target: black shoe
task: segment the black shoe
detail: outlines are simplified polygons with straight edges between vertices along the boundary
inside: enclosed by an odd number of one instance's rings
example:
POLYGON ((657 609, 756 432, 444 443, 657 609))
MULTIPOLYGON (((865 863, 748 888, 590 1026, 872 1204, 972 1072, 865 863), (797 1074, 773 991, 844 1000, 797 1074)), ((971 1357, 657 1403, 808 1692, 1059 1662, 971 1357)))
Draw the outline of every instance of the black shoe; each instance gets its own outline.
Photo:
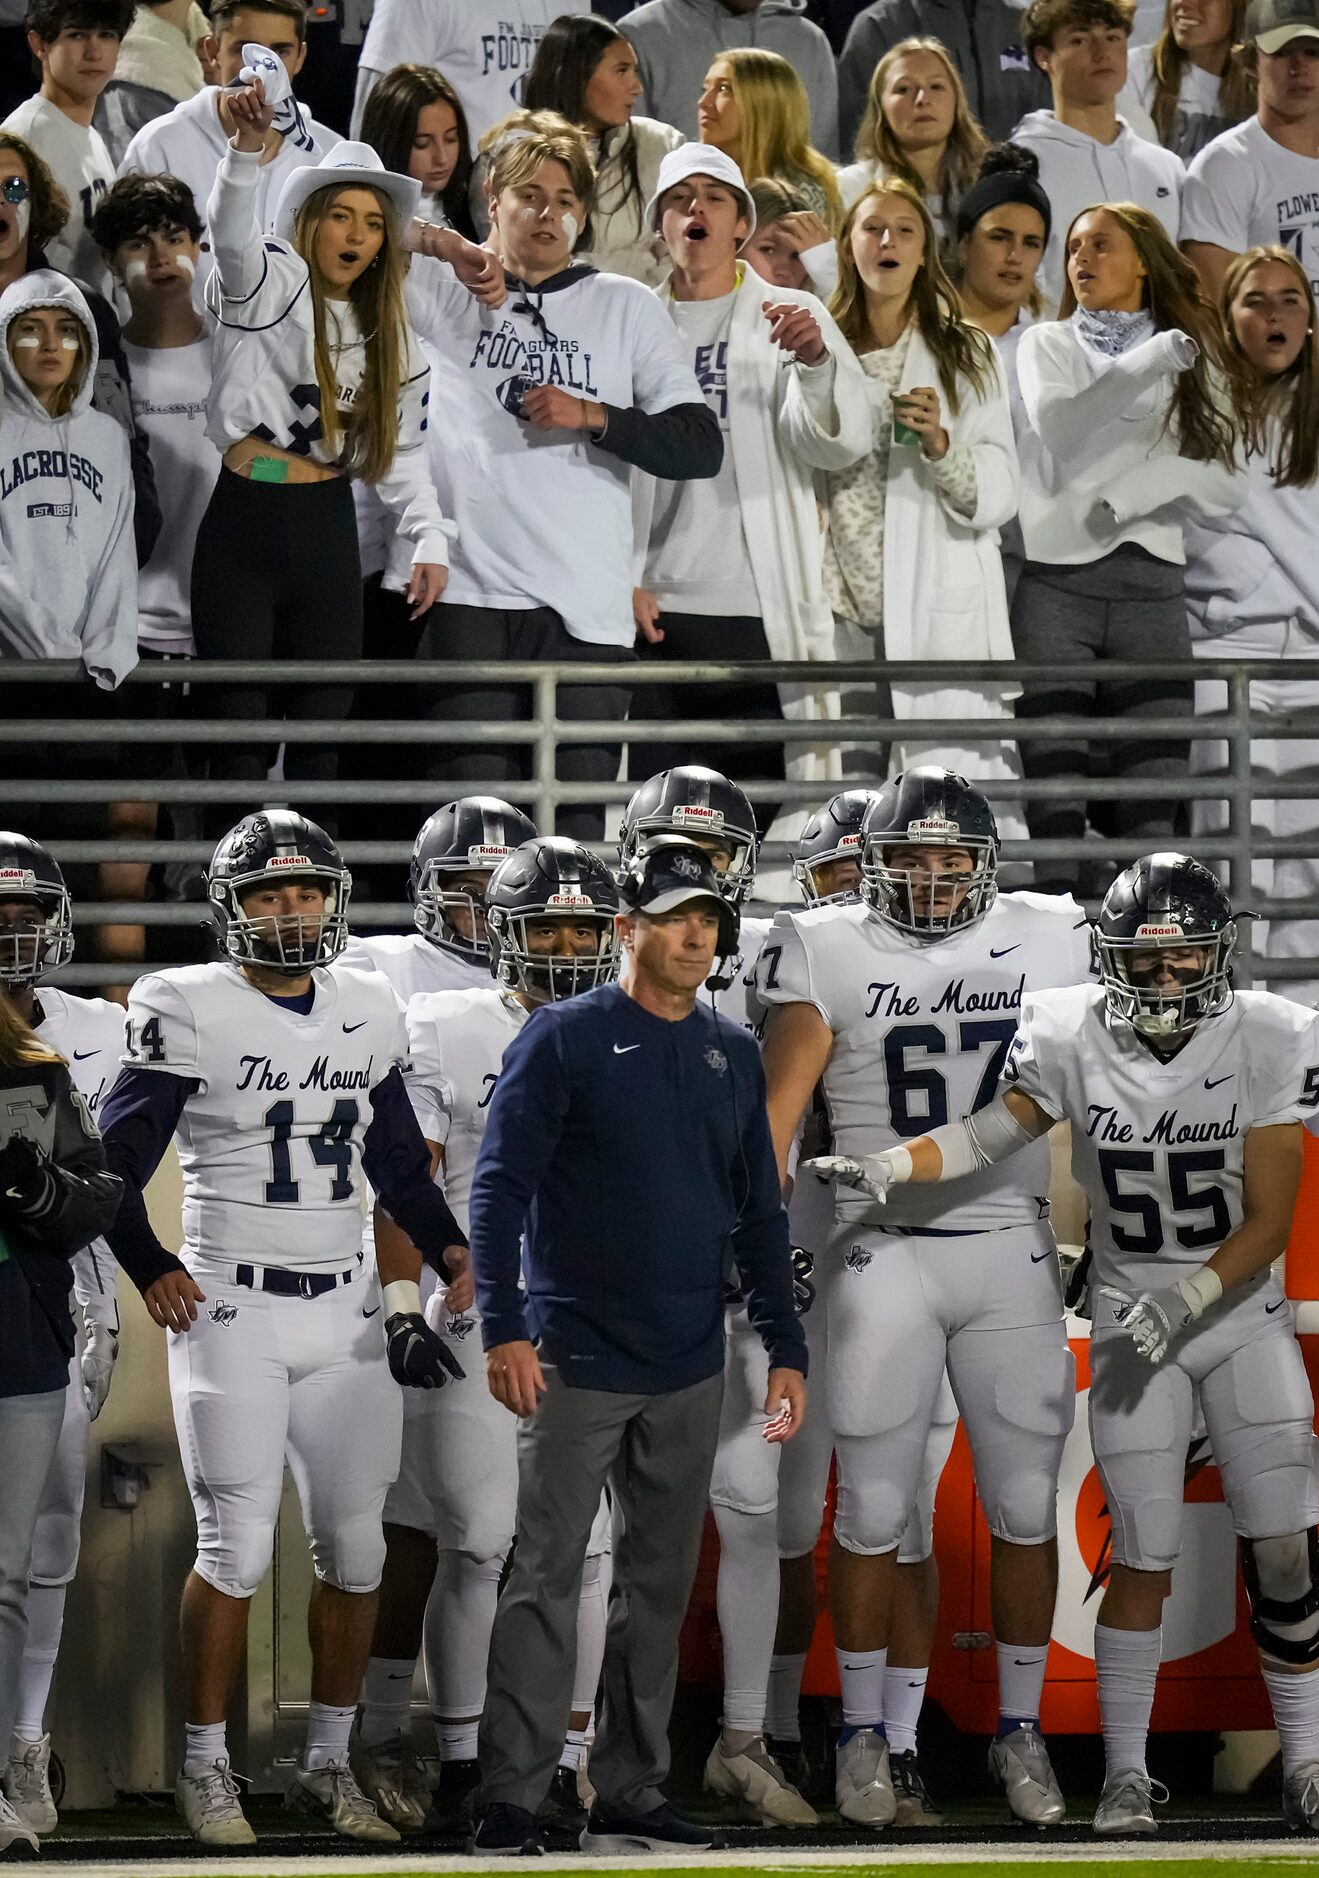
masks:
POLYGON ((890 1754, 890 1774, 897 1802, 894 1824, 900 1828, 940 1828, 946 1823, 931 1800, 920 1770, 916 1750, 890 1754))
POLYGON ((587 1824, 587 1811, 580 1801, 576 1783, 576 1771, 562 1765, 556 1768, 549 1790, 536 1815, 536 1826, 554 1850, 577 1849, 582 1832, 587 1824))
POLYGON ((468 1854, 491 1856, 542 1856, 543 1850, 534 1816, 526 1809, 501 1803, 493 1803, 484 1809, 467 1844, 468 1854))
POLYGON ((689 1823, 664 1804, 643 1815, 607 1805, 597 1797, 581 1835, 580 1848, 583 1852, 615 1856, 643 1852, 687 1851, 719 1849, 722 1844, 717 1834, 689 1823))
POLYGON ((425 1822, 425 1830, 440 1833, 471 1833, 474 1823, 473 1798, 480 1779, 479 1763, 475 1760, 441 1762, 438 1782, 432 1793, 431 1809, 425 1822))
POLYGON ((771 1737, 767 1735, 765 1739, 769 1751, 791 1785, 804 1794, 812 1776, 812 1771, 801 1740, 791 1741, 771 1737))

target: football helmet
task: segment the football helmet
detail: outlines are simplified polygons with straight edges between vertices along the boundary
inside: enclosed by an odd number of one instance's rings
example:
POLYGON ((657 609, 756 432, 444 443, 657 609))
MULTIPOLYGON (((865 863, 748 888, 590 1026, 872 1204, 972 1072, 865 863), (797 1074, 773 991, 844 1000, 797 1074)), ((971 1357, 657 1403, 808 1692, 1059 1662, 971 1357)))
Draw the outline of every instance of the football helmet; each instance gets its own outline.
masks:
POLYGON ((513 850, 496 868, 486 890, 485 913, 490 939, 491 971, 501 985, 539 1000, 561 1001, 611 981, 616 975, 620 953, 613 919, 619 908, 619 892, 607 868, 583 846, 563 837, 533 837, 513 850), (588 918, 599 927, 598 949, 592 954, 544 953, 531 949, 527 927, 539 919, 561 916, 588 918))
POLYGON ((641 847, 655 835, 670 834, 691 838, 717 837, 727 842, 733 853, 728 870, 719 877, 721 894, 735 905, 742 906, 754 888, 759 840, 754 810, 742 790, 719 772, 700 765, 683 765, 659 773, 638 787, 627 804, 619 834, 619 850, 623 873, 630 868, 641 847))
POLYGON ((14 831, 0 831, 0 900, 33 900, 39 910, 21 926, 0 925, 0 985, 9 990, 27 988, 43 975, 67 963, 74 954, 74 938, 71 901, 61 869, 47 849, 37 841, 14 831))
POLYGON ((865 817, 862 833, 862 898, 881 920, 921 940, 937 941, 982 919, 997 898, 996 877, 1000 840, 989 800, 965 778, 934 765, 911 769, 886 784, 865 817), (948 876, 894 869, 886 862, 886 852, 897 846, 945 847, 969 850, 975 864, 970 874, 956 877, 960 893, 947 892, 948 876))
POLYGON ((222 952, 232 963, 298 976, 339 956, 346 943, 351 877, 334 843, 321 827, 294 811, 269 809, 246 816, 224 836, 216 848, 206 875, 208 903, 222 952), (298 914, 248 916, 242 908, 242 896, 255 887, 291 881, 311 881, 323 887, 325 910, 313 920, 298 914))
POLYGON ((416 929, 434 945, 467 960, 490 958, 490 944, 483 936, 482 905, 475 894, 444 885, 444 877, 495 868, 519 845, 536 838, 535 825, 522 811, 494 796, 467 796, 444 805, 427 819, 416 836, 409 871, 409 892, 416 929), (473 937, 463 937, 451 917, 457 908, 467 909, 473 937))
POLYGON ((816 884, 815 869, 843 859, 855 859, 859 867, 862 850, 862 827, 869 808, 880 799, 880 791, 868 789, 852 789, 840 793, 811 815, 798 840, 792 869, 794 878, 807 906, 854 903, 860 899, 859 889, 822 894, 816 884))
POLYGON ((1238 938, 1229 898, 1215 875, 1200 862, 1172 850, 1142 857, 1117 876, 1102 901, 1096 932, 1097 961, 1108 1010, 1147 1038, 1168 1038, 1192 1031, 1202 1021, 1225 1010, 1232 1000, 1231 962, 1238 938), (1203 948, 1208 955, 1203 970, 1182 969, 1174 986, 1140 982, 1132 972, 1133 955, 1163 949, 1203 948))

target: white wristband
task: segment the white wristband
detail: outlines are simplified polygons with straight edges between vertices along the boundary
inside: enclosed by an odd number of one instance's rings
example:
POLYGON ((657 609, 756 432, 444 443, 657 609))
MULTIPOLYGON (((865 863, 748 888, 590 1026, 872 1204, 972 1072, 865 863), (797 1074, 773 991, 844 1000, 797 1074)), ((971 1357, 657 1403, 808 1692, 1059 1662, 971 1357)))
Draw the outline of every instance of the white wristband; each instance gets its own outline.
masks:
POLYGON ((1206 1310, 1223 1296, 1223 1286, 1219 1276, 1206 1265, 1178 1281, 1176 1288, 1191 1312, 1193 1319, 1199 1319, 1206 1310))
POLYGON ((419 1285, 415 1281, 397 1280, 382 1286, 382 1298, 385 1320, 397 1314, 420 1314, 421 1308, 419 1285))
POLYGON ((895 1146, 887 1151, 892 1177, 892 1184, 904 1184, 910 1181, 912 1176, 912 1159, 909 1150, 902 1146, 895 1146))

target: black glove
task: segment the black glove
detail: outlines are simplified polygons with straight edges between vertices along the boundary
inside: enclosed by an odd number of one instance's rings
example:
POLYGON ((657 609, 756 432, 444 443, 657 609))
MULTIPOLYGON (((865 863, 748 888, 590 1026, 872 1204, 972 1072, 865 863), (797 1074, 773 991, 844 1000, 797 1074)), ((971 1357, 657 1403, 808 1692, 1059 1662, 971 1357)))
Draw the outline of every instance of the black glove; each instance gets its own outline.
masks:
POLYGON ((0 1210, 21 1214, 29 1214, 39 1210, 49 1199, 54 1183, 45 1159, 30 1140, 22 1136, 14 1136, 0 1150, 0 1210))
POLYGON ((814 1259, 812 1253, 796 1245, 790 1247, 795 1311, 798 1317, 804 1316, 811 1308, 816 1298, 816 1287, 812 1281, 814 1269, 814 1259))
POLYGON ((387 1318, 385 1325, 388 1361, 393 1378, 400 1386, 427 1389, 441 1389, 450 1378, 463 1380, 466 1373, 443 1339, 428 1325, 421 1313, 399 1313, 387 1318))

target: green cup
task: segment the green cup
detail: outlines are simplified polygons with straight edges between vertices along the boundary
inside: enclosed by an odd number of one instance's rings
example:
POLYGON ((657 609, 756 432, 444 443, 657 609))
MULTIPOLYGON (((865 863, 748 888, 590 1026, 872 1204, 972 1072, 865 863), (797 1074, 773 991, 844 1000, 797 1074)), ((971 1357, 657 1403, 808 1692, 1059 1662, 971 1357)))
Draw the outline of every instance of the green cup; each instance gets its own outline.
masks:
POLYGON ((902 394, 894 393, 889 396, 894 407, 893 414, 892 440, 895 445, 920 445, 921 440, 920 434, 901 421, 897 413, 897 407, 902 401, 902 394))

